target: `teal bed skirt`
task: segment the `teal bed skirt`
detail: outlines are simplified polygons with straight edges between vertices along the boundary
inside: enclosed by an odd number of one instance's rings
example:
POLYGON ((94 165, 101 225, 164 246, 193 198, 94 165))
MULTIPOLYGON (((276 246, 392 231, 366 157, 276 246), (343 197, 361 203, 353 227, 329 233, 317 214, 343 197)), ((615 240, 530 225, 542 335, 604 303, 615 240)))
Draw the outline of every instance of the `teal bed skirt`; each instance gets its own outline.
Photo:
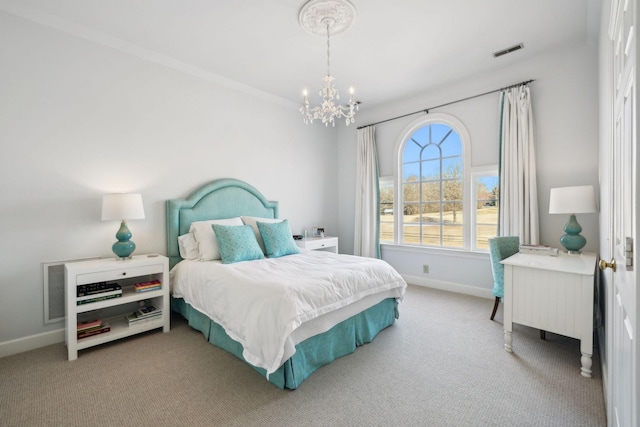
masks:
MULTIPOLYGON (((300 343, 296 347, 296 353, 289 359, 276 371, 269 375, 269 381, 281 389, 295 389, 316 370, 338 358, 354 352, 356 347, 372 341, 380 331, 393 324, 398 315, 397 308, 397 302, 395 298, 388 298, 368 309, 338 324, 327 332, 311 337, 300 343)), ((210 343, 227 351, 244 361, 265 377, 267 372, 263 369, 252 365, 245 361, 242 355, 242 345, 228 336, 222 327, 210 319, 205 315, 194 309, 182 299, 172 298, 171 302, 172 310, 177 312, 187 319, 190 326, 195 329, 202 332, 210 343)))

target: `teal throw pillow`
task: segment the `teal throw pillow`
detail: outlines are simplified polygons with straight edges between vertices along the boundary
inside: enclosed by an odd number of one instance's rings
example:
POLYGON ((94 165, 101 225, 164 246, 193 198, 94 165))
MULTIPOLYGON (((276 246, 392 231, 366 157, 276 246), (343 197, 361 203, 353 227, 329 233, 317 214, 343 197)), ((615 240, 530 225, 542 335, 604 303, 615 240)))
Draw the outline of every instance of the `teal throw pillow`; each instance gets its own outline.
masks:
POLYGON ((263 259, 264 255, 256 239, 255 235, 251 226, 244 225, 240 226, 231 226, 216 224, 212 224, 213 229, 218 242, 222 263, 227 264, 250 260, 263 259))
POLYGON ((280 257, 291 254, 295 254, 300 252, 298 246, 295 244, 288 221, 286 219, 276 223, 256 222, 265 247, 267 257, 272 258, 280 257))

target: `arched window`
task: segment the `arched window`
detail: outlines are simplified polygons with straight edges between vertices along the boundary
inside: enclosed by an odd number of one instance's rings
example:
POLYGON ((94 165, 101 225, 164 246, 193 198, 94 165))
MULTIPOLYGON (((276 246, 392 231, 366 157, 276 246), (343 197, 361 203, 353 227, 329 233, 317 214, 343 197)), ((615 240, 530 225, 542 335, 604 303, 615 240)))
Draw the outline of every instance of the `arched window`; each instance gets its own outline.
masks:
POLYGON ((470 137, 462 122, 449 115, 437 113, 428 115, 412 122, 400 135, 395 151, 395 173, 392 193, 389 179, 381 179, 381 242, 441 248, 476 250, 486 250, 488 237, 497 235, 497 169, 496 165, 471 169, 469 158, 470 137), (390 206, 393 206, 393 216, 390 215, 390 206))
POLYGON ((428 117, 407 134, 401 150, 399 182, 402 196, 401 232, 402 243, 407 244, 443 247, 464 248, 464 159, 464 146, 458 130, 451 124, 432 117, 428 117))

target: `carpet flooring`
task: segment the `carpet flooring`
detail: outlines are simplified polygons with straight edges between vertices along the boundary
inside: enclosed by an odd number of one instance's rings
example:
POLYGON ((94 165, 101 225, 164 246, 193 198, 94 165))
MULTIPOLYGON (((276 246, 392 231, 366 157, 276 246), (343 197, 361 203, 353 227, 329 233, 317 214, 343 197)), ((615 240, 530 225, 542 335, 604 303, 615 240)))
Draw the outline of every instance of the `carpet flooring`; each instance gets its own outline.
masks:
POLYGON ((0 424, 7 427, 42 426, 387 426, 606 426, 606 420, 598 348, 594 349, 593 379, 580 376, 580 353, 578 340, 548 333, 546 341, 540 340, 538 331, 514 324, 512 355, 503 350, 502 305, 494 321, 488 320, 494 301, 411 285, 399 307, 400 317, 394 325, 381 332, 374 341, 318 370, 295 391, 277 389, 252 369, 228 353, 207 343, 201 333, 191 329, 181 317, 173 315, 171 332, 155 331, 81 351, 77 361, 66 361, 66 349, 63 343, 0 359, 0 424))

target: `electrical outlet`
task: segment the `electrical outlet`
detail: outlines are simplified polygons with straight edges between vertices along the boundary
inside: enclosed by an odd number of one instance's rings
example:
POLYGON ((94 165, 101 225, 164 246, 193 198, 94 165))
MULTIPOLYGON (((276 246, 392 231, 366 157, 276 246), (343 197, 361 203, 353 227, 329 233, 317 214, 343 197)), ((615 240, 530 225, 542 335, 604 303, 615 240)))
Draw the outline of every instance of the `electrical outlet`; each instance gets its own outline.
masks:
POLYGON ((429 273, 429 265, 425 264, 423 266, 423 273, 429 273))

